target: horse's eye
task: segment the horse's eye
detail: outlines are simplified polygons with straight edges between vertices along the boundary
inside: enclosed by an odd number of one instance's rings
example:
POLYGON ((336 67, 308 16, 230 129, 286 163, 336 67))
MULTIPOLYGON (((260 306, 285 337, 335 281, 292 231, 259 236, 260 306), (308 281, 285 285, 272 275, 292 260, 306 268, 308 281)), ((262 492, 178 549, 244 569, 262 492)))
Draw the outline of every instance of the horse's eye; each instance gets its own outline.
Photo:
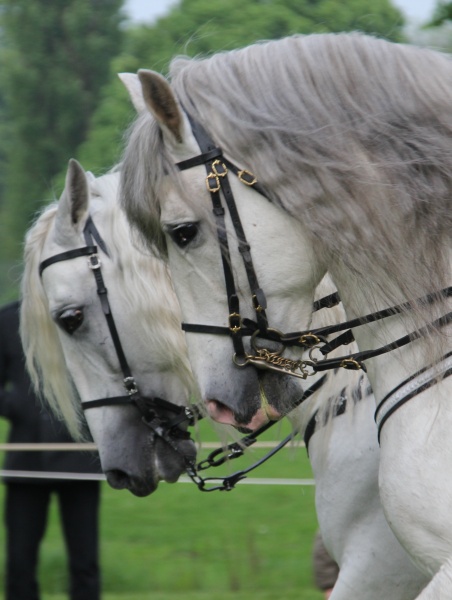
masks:
POLYGON ((181 248, 186 247, 196 236, 198 232, 199 228, 198 223, 184 223, 170 229, 168 233, 174 242, 181 248))
POLYGON ((83 322, 84 316, 82 309, 67 309, 61 313, 58 317, 58 325, 64 329, 67 333, 72 334, 80 327, 83 322))

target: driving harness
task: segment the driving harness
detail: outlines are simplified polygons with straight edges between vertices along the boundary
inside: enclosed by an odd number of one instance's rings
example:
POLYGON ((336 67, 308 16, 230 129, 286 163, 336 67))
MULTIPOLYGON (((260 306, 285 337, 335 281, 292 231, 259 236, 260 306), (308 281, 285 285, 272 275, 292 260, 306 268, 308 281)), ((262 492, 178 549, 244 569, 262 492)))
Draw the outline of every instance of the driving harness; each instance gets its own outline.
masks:
MULTIPOLYGON (((354 339, 351 328, 389 317, 412 307, 409 302, 339 324, 300 332, 284 333, 268 326, 266 297, 258 282, 251 255, 251 249, 246 239, 228 177, 230 171, 245 185, 250 186, 271 202, 264 189, 250 171, 239 168, 223 156, 222 150, 215 145, 202 126, 187 115, 202 154, 176 164, 180 171, 204 164, 207 172, 206 185, 211 197, 218 240, 220 245, 229 312, 228 327, 182 323, 182 330, 189 332, 231 336, 234 350, 233 361, 237 367, 253 366, 304 379, 319 372, 339 368, 366 370, 364 361, 403 346, 427 333, 430 329, 444 326, 452 321, 452 311, 421 329, 406 335, 380 348, 329 359, 318 360, 312 356, 315 349, 325 356, 335 349, 348 344, 354 339), (220 191, 225 199, 238 241, 238 248, 243 261, 252 297, 255 320, 242 318, 230 257, 229 246, 225 224, 225 216, 220 191), (293 346, 309 350, 309 359, 294 360, 281 356, 284 349, 293 346), (258 346, 258 339, 279 343, 277 351, 258 346), (250 337, 253 354, 245 352, 243 337, 250 337), (329 341, 326 337, 339 331, 344 333, 329 341)), ((193 425, 204 416, 202 410, 198 405, 181 406, 159 398, 146 398, 141 395, 124 353, 113 317, 102 275, 98 247, 109 257, 108 250, 90 216, 83 231, 86 246, 57 254, 41 262, 39 273, 52 264, 83 256, 88 256, 88 264, 93 273, 102 308, 122 371, 126 395, 82 402, 83 410, 102 406, 133 405, 141 412, 143 422, 183 458, 186 472, 201 491, 229 491, 252 470, 270 458, 298 434, 295 430, 261 459, 248 468, 225 477, 200 477, 199 471, 220 465, 243 454, 275 421, 270 422, 238 441, 213 451, 207 458, 197 464, 186 457, 178 448, 177 440, 191 439, 186 427, 193 425)), ((444 357, 440 366, 431 366, 414 375, 391 392, 377 407, 376 416, 379 437, 381 428, 391 414, 405 402, 436 382, 439 374, 446 377, 452 374, 452 353, 444 357)), ((305 391, 291 409, 296 408, 322 386, 326 379, 324 375, 305 391)), ((334 293, 314 303, 313 310, 334 306, 340 302, 338 294, 334 293)), ((416 301, 422 303, 433 303, 439 299, 452 296, 452 286, 416 301)))
MULTIPOLYGON (((186 427, 192 426, 203 417, 203 410, 198 405, 181 406, 160 398, 146 398, 141 395, 125 355, 116 326, 108 298, 108 291, 104 283, 98 249, 109 257, 107 246, 89 215, 83 231, 86 246, 57 254, 41 262, 39 266, 39 276, 50 265, 80 257, 88 257, 88 266, 92 271, 103 313, 105 317, 123 375, 123 384, 126 391, 126 395, 91 400, 82 402, 83 410, 106 406, 133 405, 141 414, 143 423, 182 457, 186 473, 197 486, 200 491, 229 491, 250 472, 265 462, 290 442, 298 434, 295 430, 259 460, 247 468, 223 477, 201 477, 199 472, 209 468, 223 465, 226 461, 238 458, 244 454, 245 450, 255 443, 262 434, 276 423, 271 421, 239 440, 214 450, 203 460, 197 464, 182 453, 176 441, 191 439, 186 427)), ((306 389, 294 406, 298 406, 319 389, 326 380, 325 376, 306 389)), ((317 302, 315 309, 320 309, 333 299, 317 302)))
MULTIPOLYGON (((239 367, 252 366, 302 378, 327 370, 341 368, 366 371, 365 361, 401 347, 424 336, 434 329, 443 327, 452 322, 452 311, 423 327, 379 348, 357 352, 349 355, 320 360, 313 357, 314 348, 325 357, 332 351, 354 340, 351 328, 383 319, 413 308, 413 304, 408 302, 335 325, 304 331, 285 333, 269 326, 265 311, 267 305, 264 292, 259 286, 251 255, 251 250, 245 235, 228 177, 230 171, 245 185, 250 186, 267 199, 272 201, 253 173, 246 169, 240 169, 224 156, 221 148, 217 147, 200 123, 186 113, 194 135, 202 154, 175 164, 182 171, 204 164, 206 169, 206 185, 210 195, 222 260, 229 311, 228 327, 188 323, 182 323, 182 328, 187 332, 230 336, 234 347, 233 362, 239 367), (223 208, 220 191, 223 195, 238 241, 238 249, 243 261, 251 292, 256 321, 242 318, 232 269, 223 208), (309 350, 309 359, 293 360, 282 356, 283 350, 291 345, 309 350), (279 349, 275 351, 257 345, 258 338, 279 343, 279 349), (250 343, 253 354, 245 352, 243 340, 246 336, 250 337, 250 343), (327 335, 344 332, 332 340, 327 341, 327 335)), ((440 377, 448 377, 451 373, 451 362, 449 354, 439 364, 431 366, 415 374, 385 397, 379 404, 375 415, 379 439, 382 427, 390 415, 408 400, 436 383, 440 377)), ((430 304, 452 296, 452 286, 415 300, 415 304, 430 304)), ((339 302, 337 293, 321 301, 328 305, 328 301, 339 302)))

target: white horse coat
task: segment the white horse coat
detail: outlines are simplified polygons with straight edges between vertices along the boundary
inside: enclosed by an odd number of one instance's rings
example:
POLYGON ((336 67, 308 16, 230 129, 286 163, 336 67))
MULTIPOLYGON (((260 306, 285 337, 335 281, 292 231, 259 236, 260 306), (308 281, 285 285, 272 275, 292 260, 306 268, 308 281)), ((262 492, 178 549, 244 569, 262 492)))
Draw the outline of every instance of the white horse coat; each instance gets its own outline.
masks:
MULTIPOLYGON (((67 199, 89 211, 109 250, 110 257, 100 256, 114 316, 133 373, 142 389, 151 395, 156 389, 169 400, 187 400, 183 385, 190 386, 189 376, 180 381, 176 373, 184 372, 186 352, 178 324, 180 318, 168 276, 161 260, 141 253, 129 242, 129 234, 117 200, 118 174, 110 174, 89 183, 80 167, 73 162, 69 169, 66 196, 56 205, 47 209, 28 233, 26 248, 26 266, 23 283, 22 332, 27 356, 36 384, 38 375, 45 377, 47 391, 74 430, 78 396, 60 393, 69 374, 83 402, 103 395, 108 385, 113 396, 119 394, 122 386, 111 341, 100 310, 92 274, 83 257, 51 265, 41 280, 36 273, 40 259, 84 245, 81 234, 58 236, 57 231, 64 225, 67 199), (124 287, 123 273, 135 265, 128 260, 128 252, 143 271, 138 282, 132 277, 124 287), (64 328, 64 320, 72 319, 74 307, 83 312, 82 325, 69 333, 64 328), (79 195, 85 196, 84 179, 89 191, 89 201, 80 203, 79 195), (163 307, 168 307, 174 318, 164 314, 163 307), (133 330, 133 346, 127 344, 133 330), (56 361, 59 367, 55 372, 51 367, 56 361), (122 293, 124 289, 128 292, 126 303, 122 293)), ((369 599, 411 600, 425 581, 396 540, 385 522, 378 497, 377 480, 379 453, 372 413, 372 403, 361 377, 330 373, 326 384, 291 416, 302 432, 320 404, 318 424, 308 446, 316 481, 316 506, 323 535, 341 570, 333 598, 337 600, 353 597, 366 588, 369 599), (332 417, 337 401, 348 403, 347 410, 339 416, 332 417)), ((89 425, 99 448, 103 466, 112 487, 127 487, 134 493, 140 495, 153 492, 160 478, 176 479, 181 469, 180 459, 154 440, 133 407, 105 407, 88 411, 89 425)), ((322 311, 315 317, 319 324, 339 318, 334 311, 322 311)))
MULTIPOLYGON (((436 321, 451 310, 449 296, 441 291, 451 284, 452 178, 452 133, 451 100, 452 62, 441 54, 355 34, 296 37, 254 46, 202 60, 178 60, 173 64, 171 86, 158 73, 139 71, 146 108, 132 129, 123 164, 123 199, 130 219, 151 243, 167 254, 184 322, 227 328, 233 315, 225 290, 217 232, 224 227, 211 219, 213 189, 217 180, 219 190, 228 160, 249 172, 246 184, 230 172, 230 182, 260 285, 267 297, 269 326, 285 332, 308 328, 314 289, 328 269, 340 294, 349 319, 409 301, 412 305, 388 319, 355 329, 359 350, 374 350, 405 335, 428 328, 428 334, 402 348, 370 360, 367 368, 377 404, 408 378, 403 394, 417 387, 418 394, 389 418, 381 433, 380 491, 385 514, 394 533, 430 581, 418 599, 449 600, 452 596, 452 487, 448 476, 452 451, 452 383, 451 356, 450 326, 436 321), (200 150, 185 110, 207 130, 220 152, 179 173, 176 164, 207 153, 200 150), (248 185, 254 174, 273 202, 269 203, 248 185), (425 367, 433 372, 424 387, 417 372, 425 367), (434 293, 433 302, 415 301, 434 293), (218 159, 220 172, 212 167, 218 159)), ((286 412, 296 389, 271 371, 259 376, 254 368, 239 369, 231 360, 232 346, 228 336, 187 333, 191 366, 210 415, 222 421, 255 427, 286 412)), ((244 265, 236 244, 236 230, 227 211, 225 221, 241 318, 256 319, 244 265)), ((289 358, 300 359, 300 352, 291 349, 289 358)))

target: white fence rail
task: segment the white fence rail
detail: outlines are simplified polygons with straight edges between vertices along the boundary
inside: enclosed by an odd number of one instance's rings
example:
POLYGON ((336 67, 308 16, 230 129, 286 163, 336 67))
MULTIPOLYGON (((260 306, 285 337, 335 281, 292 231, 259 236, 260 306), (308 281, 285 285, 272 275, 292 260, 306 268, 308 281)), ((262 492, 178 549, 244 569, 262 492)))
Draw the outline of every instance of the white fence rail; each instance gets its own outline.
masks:
MULTIPOLYGON (((92 443, 49 443, 45 444, 23 443, 0 443, 0 451, 92 451, 97 449, 96 445, 92 443)), ((19 470, 6 470, 0 470, 0 477, 52 479, 65 480, 96 480, 103 481, 107 479, 104 474, 85 473, 43 472, 19 470)), ((312 486, 316 484, 313 479, 262 478, 249 477, 239 482, 240 485, 271 485, 312 486)), ((271 448, 276 446, 278 442, 268 441, 270 442, 256 442, 252 448, 271 448)), ((202 444, 201 449, 210 449, 218 447, 218 443, 212 442, 207 442, 202 444)), ((192 483, 190 479, 185 476, 181 476, 177 483, 192 483)))

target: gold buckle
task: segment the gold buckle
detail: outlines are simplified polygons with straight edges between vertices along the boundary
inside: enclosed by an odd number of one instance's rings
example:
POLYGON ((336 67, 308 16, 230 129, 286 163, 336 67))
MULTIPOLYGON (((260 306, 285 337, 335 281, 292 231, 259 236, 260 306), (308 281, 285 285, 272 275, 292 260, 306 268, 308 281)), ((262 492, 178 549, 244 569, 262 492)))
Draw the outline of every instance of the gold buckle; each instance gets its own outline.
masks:
POLYGON ((359 363, 359 362, 352 358, 348 358, 344 360, 340 363, 340 367, 343 368, 351 370, 358 370, 362 369, 362 364, 359 363))
POLYGON ((218 177, 224 177, 228 174, 228 170, 225 164, 218 159, 216 159, 212 164, 212 170, 214 175, 218 177))
POLYGON ((241 170, 237 173, 237 175, 238 179, 244 184, 250 186, 255 185, 253 184, 257 183, 257 178, 249 171, 245 169, 241 170), (247 177, 248 179, 245 178, 247 177))
POLYGON ((309 348, 311 348, 317 344, 321 341, 319 337, 312 333, 308 333, 303 335, 298 339, 299 343, 309 348))
POLYGON ((240 330, 242 326, 242 320, 240 314, 234 312, 229 315, 229 329, 234 333, 238 333, 240 330))
POLYGON ((252 296, 252 298, 254 309, 255 311, 259 313, 263 311, 264 310, 264 306, 263 308, 258 301, 257 297, 254 293, 252 296))
POLYGON ((210 193, 214 193, 220 191, 220 177, 224 177, 228 174, 228 169, 224 163, 217 159, 212 164, 212 171, 207 175, 206 179, 206 183, 207 189, 210 193))
POLYGON ((206 177, 206 186, 208 191, 212 193, 217 192, 220 190, 220 182, 219 177, 212 172, 206 177))

